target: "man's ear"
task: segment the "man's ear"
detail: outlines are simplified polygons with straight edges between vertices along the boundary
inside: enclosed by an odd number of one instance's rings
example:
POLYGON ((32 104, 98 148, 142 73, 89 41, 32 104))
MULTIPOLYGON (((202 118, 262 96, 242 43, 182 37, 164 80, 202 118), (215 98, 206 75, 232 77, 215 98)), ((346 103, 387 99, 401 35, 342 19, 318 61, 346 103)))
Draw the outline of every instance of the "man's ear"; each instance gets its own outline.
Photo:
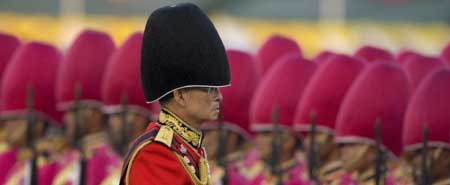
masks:
POLYGON ((176 103, 183 107, 186 106, 186 93, 183 92, 183 90, 176 90, 172 92, 174 93, 173 94, 175 102, 176 103))

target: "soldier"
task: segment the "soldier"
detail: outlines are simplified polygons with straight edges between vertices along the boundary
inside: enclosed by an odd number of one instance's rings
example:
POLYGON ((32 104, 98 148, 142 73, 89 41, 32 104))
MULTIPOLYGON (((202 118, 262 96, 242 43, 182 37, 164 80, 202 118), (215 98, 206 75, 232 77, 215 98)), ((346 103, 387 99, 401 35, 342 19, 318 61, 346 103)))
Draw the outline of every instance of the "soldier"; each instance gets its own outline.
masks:
POLYGON ((209 174, 208 164, 205 151, 202 145, 203 136, 199 129, 203 122, 217 120, 219 113, 222 96, 218 88, 230 85, 230 78, 228 62, 223 44, 214 26, 207 16, 195 5, 187 3, 163 7, 154 11, 148 19, 143 38, 141 68, 141 78, 144 92, 147 102, 159 101, 162 108, 157 122, 153 122, 148 125, 146 132, 135 140, 125 158, 120 183, 125 185, 154 184, 187 185, 204 185, 212 183, 209 174))
POLYGON ((284 55, 290 53, 295 53, 301 55, 302 55, 302 52, 300 47, 295 41, 290 38, 280 35, 273 35, 267 39, 262 45, 259 49, 257 53, 257 59, 259 63, 259 67, 262 73, 262 75, 264 75, 268 72, 272 65, 284 55))
POLYGON ((60 123, 61 114, 57 112, 54 99, 54 81, 61 56, 58 50, 52 46, 46 44, 35 42, 30 42, 19 48, 9 64, 4 73, 1 91, 1 119, 4 120, 6 137, 11 147, 11 151, 8 159, 2 159, 2 162, 11 163, 12 165, 3 184, 8 185, 43 184, 50 184, 59 169, 59 165, 55 160, 55 156, 49 155, 48 146, 42 145, 45 141, 46 135, 50 129, 63 127, 60 123))
POLYGON ((354 53, 354 57, 359 58, 357 59, 363 60, 370 63, 373 62, 378 61, 382 61, 389 62, 394 61, 394 56, 388 51, 384 49, 372 46, 364 46, 360 48, 354 53))
POLYGON ((105 118, 101 110, 102 106, 102 102, 100 89, 104 70, 106 68, 108 59, 115 48, 113 41, 106 33, 91 30, 87 30, 80 33, 70 47, 58 72, 56 88, 56 98, 58 108, 64 112, 65 130, 68 141, 72 146, 66 150, 62 158, 64 169, 59 173, 53 182, 54 185, 70 184, 75 185, 79 184, 88 185, 98 185, 109 172, 110 169, 117 164, 120 160, 119 156, 114 153, 112 149, 108 144, 108 139, 106 131, 106 123, 105 118))
POLYGON ((450 64, 450 41, 442 50, 441 55, 441 59, 448 64, 450 64))
POLYGON ((304 144, 308 162, 315 163, 309 165, 312 178, 324 182, 327 178, 340 169, 341 165, 338 161, 339 155, 338 147, 334 141, 334 129, 339 108, 348 90, 364 66, 363 61, 344 55, 334 55, 320 65, 306 88, 303 96, 297 107, 294 122, 296 131, 300 131, 305 137, 304 144), (311 142, 312 134, 311 119, 315 119, 317 128, 314 134, 314 143, 311 142), (310 145, 317 146, 313 149, 310 145))
POLYGON ((402 152, 402 145, 401 140, 392 138, 401 138, 403 122, 403 117, 408 101, 410 93, 410 88, 408 79, 404 71, 398 66, 394 64, 383 62, 368 64, 355 81, 343 101, 337 118, 336 127, 336 142, 341 144, 341 158, 345 171, 338 176, 333 183, 342 184, 400 184, 399 179, 404 177, 397 177, 395 171, 399 169, 396 160, 402 152))
POLYGON ((227 180, 225 169, 228 164, 241 160, 249 147, 251 140, 251 134, 249 130, 249 112, 250 102, 254 92, 259 82, 261 75, 256 62, 251 55, 245 52, 237 50, 227 50, 227 54, 230 65, 231 75, 231 82, 232 86, 220 89, 224 99, 222 104, 223 120, 219 118, 218 122, 206 123, 201 126, 204 133, 204 145, 206 146, 213 184, 224 184, 227 180))
POLYGON ((261 82, 256 91, 251 103, 250 112, 250 121, 252 131, 256 132, 254 150, 258 152, 259 158, 253 161, 245 159, 237 163, 230 167, 230 174, 239 173, 239 175, 230 180, 230 184, 303 184, 308 182, 305 179, 305 164, 297 159, 295 154, 301 143, 297 135, 292 128, 293 119, 296 105, 316 67, 315 63, 308 61, 297 54, 288 54, 280 59, 266 75, 261 82), (272 111, 278 109, 280 113, 274 113, 279 119, 272 120, 273 116, 272 111))
POLYGON ((445 68, 441 67, 428 75, 421 83, 412 97, 408 108, 405 117, 403 141, 405 148, 405 152, 408 160, 414 169, 412 174, 417 184, 450 185, 450 176, 449 172, 450 160, 450 145, 448 141, 450 126, 450 114, 447 113, 450 108, 450 97, 448 93, 450 90, 450 70, 445 68), (426 136, 423 132, 426 127, 426 136), (426 142, 425 147, 423 142, 426 142))
MULTIPOLYGON (((127 152, 129 144, 141 134, 144 132, 147 125, 151 119, 151 112, 155 107, 149 104, 146 104, 140 80, 140 56, 143 33, 136 32, 131 35, 117 51, 113 54, 107 67, 103 78, 102 91, 102 98, 105 105, 103 108, 104 112, 110 115, 108 124, 112 143, 117 152, 123 156, 127 152)), ((118 163, 103 181, 102 185, 119 184, 122 163, 118 163)))
MULTIPOLYGON (((0 46, 1 44, 0 53, 0 77, 3 77, 3 73, 12 56, 14 52, 20 45, 20 41, 15 37, 11 35, 0 33, 0 46)), ((9 159, 13 156, 13 151, 8 145, 5 138, 4 125, 3 123, 0 123, 0 184, 4 184, 4 181, 9 170, 12 166, 14 164, 14 160, 9 159)), ((1 78, 0 79, 0 86, 1 84, 1 78)))
POLYGON ((424 77, 425 77, 431 72, 437 68, 441 67, 445 64, 438 58, 433 57, 417 56, 410 56, 408 60, 407 60, 403 63, 402 67, 407 73, 412 85, 412 93, 416 89, 424 77))

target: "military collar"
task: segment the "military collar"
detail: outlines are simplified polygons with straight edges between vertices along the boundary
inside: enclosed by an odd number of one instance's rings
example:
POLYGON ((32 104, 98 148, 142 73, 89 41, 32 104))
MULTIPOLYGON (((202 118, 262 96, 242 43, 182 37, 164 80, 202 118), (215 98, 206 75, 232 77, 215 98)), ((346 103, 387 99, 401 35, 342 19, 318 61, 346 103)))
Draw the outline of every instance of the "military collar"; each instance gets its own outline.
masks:
POLYGON ((158 122, 162 125, 168 126, 169 127, 179 136, 185 141, 195 148, 197 148, 197 149, 201 147, 203 137, 202 133, 197 130, 197 129, 193 128, 188 124, 180 118, 173 113, 168 110, 164 108, 162 108, 160 113, 158 122))

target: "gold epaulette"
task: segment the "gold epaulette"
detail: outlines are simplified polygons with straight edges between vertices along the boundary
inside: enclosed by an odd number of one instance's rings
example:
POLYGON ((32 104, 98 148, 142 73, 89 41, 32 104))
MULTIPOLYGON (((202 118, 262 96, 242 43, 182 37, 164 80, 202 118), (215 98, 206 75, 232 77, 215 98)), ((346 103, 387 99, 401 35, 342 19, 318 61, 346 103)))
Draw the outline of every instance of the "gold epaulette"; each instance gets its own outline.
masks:
POLYGON ((173 131, 170 127, 163 125, 165 126, 161 126, 154 140, 156 141, 164 144, 170 148, 171 148, 173 137, 174 132, 173 131))

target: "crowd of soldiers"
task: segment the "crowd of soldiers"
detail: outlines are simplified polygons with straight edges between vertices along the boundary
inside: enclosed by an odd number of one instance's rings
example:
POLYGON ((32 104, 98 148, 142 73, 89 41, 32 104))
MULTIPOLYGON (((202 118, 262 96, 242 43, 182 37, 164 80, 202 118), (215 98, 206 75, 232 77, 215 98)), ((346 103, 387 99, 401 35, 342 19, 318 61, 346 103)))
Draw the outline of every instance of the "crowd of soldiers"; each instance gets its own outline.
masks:
MULTIPOLYGON (((262 44, 255 55, 248 52, 232 49, 226 51, 230 67, 232 85, 219 89, 223 97, 219 120, 202 124, 202 143, 206 150, 211 181, 206 184, 221 185, 278 185, 337 184, 341 185, 364 184, 421 184, 450 185, 450 68, 450 44, 444 48, 439 56, 428 56, 417 51, 405 50, 395 54, 384 49, 371 46, 363 46, 352 55, 323 51, 313 59, 303 57, 300 46, 293 40, 281 35, 273 35, 262 44)), ((11 185, 77 185, 81 184, 94 185, 119 184, 122 172, 122 162, 132 142, 145 131, 149 122, 158 120, 160 105, 156 103, 147 104, 143 93, 140 72, 142 33, 133 33, 118 49, 108 34, 93 30, 86 30, 81 32, 64 53, 50 44, 33 41, 23 42, 11 35, 0 33, 0 118, 0 184, 11 185)))

